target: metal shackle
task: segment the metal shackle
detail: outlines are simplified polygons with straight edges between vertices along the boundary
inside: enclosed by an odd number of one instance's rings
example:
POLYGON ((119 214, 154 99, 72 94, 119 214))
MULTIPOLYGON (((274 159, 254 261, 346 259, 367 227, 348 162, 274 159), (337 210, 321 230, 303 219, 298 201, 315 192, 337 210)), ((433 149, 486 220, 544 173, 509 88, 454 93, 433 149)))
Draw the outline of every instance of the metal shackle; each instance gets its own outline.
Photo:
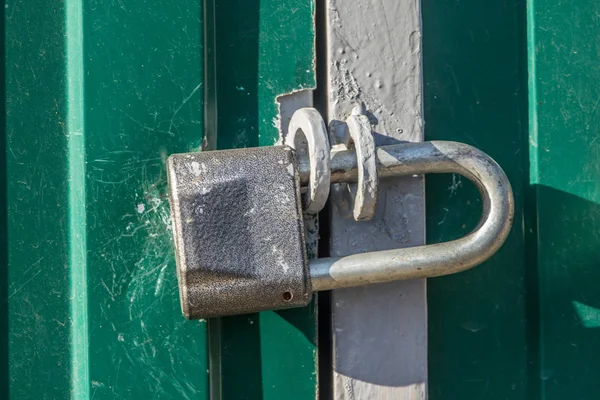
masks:
MULTIPOLYGON (((298 155, 298 166, 301 184, 306 185, 314 174, 326 174, 331 183, 358 183, 356 199, 368 197, 371 201, 368 206, 373 209, 366 214, 373 215, 376 198, 377 179, 426 174, 455 173, 465 177, 475 184, 482 196, 482 213, 479 223, 474 230, 462 238, 442 243, 399 249, 364 253, 341 257, 320 258, 310 261, 310 278, 313 291, 318 291, 400 280, 441 276, 464 271, 480 264, 489 258, 502 246, 511 229, 514 213, 514 202, 512 188, 502 168, 489 156, 476 148, 462 143, 443 141, 409 143, 378 147, 369 152, 369 140, 364 138, 366 134, 364 129, 366 117, 352 115, 346 120, 357 151, 350 149, 330 152, 330 163, 319 163, 330 167, 330 172, 314 171, 315 164, 302 155, 298 155)), ((355 200, 354 218, 360 220, 361 212, 356 210, 357 202, 363 200, 355 200)), ((323 149, 309 149, 309 154, 323 153, 323 149)))

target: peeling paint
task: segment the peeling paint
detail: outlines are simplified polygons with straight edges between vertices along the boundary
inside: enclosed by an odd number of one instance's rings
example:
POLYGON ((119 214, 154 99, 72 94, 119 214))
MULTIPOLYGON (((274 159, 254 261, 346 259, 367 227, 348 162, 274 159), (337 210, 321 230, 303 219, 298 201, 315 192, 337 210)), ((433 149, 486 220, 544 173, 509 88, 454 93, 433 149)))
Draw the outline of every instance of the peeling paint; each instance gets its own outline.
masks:
MULTIPOLYGON (((386 0, 375 3, 369 0, 346 2, 339 0, 327 0, 327 62, 329 70, 329 123, 330 141, 333 146, 346 146, 351 142, 344 121, 358 110, 369 119, 376 145, 392 144, 401 141, 423 141, 421 90, 422 83, 420 47, 420 2, 386 0)), ((427 397, 426 295, 424 279, 332 291, 333 357, 333 399, 387 398, 402 399, 419 399, 427 397), (380 344, 372 343, 374 329, 380 344), (382 360, 386 360, 386 368, 381 368, 382 360)), ((420 245, 424 243, 424 198, 422 178, 407 177, 379 183, 377 210, 372 220, 355 223, 352 217, 353 194, 343 185, 332 185, 331 196, 330 256, 341 256, 362 252, 420 245)))

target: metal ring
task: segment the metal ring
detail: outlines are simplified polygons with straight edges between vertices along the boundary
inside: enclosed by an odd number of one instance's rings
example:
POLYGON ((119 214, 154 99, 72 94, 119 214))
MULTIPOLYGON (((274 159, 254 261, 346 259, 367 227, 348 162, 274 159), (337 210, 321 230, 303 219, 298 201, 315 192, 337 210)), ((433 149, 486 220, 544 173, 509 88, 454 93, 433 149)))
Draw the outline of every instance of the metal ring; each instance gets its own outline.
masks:
POLYGON ((353 214, 355 221, 362 221, 372 219, 376 210, 378 190, 377 160, 375 153, 375 145, 370 123, 366 115, 353 115, 348 116, 346 121, 348 128, 348 132, 354 143, 357 160, 358 178, 354 203, 353 214))
POLYGON ((301 155, 307 148, 310 167, 310 175, 307 192, 303 197, 303 207, 305 212, 309 214, 315 214, 323 209, 329 196, 331 171, 330 170, 330 147, 326 127, 324 122, 319 112, 313 108, 301 108, 294 113, 290 121, 287 135, 285 139, 285 144, 295 150, 301 155), (302 136, 297 133, 302 132, 308 146, 302 146, 302 136))

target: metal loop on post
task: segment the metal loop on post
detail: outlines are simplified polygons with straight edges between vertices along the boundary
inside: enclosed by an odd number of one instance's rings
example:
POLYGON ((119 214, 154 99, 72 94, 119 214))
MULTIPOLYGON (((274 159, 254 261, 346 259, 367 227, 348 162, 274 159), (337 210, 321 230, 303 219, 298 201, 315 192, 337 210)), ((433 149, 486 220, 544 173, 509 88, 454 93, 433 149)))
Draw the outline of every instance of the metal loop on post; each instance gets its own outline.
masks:
POLYGON ((330 148, 326 126, 319 112, 313 108, 301 108, 294 113, 290 121, 287 135, 285 139, 285 144, 298 152, 302 155, 302 137, 298 133, 303 133, 307 143, 307 147, 310 169, 307 192, 303 197, 303 207, 305 212, 309 214, 315 214, 323 209, 329 196, 330 186, 330 148))
MULTIPOLYGON (((448 242, 423 246, 357 254, 344 257, 315 259, 309 264, 313 291, 326 290, 399 280, 440 276, 460 272, 480 264, 489 258, 501 247, 509 233, 512 223, 514 211, 514 202, 511 186, 501 167, 486 154, 469 145, 453 142, 434 141, 430 142, 403 144, 376 148, 379 178, 434 173, 456 173, 468 178, 476 185, 482 196, 482 214, 479 224, 471 233, 459 239, 448 242)), ((342 151, 331 154, 332 182, 349 182, 358 180, 358 163, 354 151, 342 151)), ((300 164, 300 176, 305 175, 300 164)))
POLYGON ((348 117, 346 121, 349 134, 353 141, 356 154, 358 177, 356 187, 356 192, 354 202, 353 216, 356 221, 372 220, 376 210, 378 190, 377 162, 375 155, 375 144, 371 129, 371 125, 367 116, 353 114, 348 117))

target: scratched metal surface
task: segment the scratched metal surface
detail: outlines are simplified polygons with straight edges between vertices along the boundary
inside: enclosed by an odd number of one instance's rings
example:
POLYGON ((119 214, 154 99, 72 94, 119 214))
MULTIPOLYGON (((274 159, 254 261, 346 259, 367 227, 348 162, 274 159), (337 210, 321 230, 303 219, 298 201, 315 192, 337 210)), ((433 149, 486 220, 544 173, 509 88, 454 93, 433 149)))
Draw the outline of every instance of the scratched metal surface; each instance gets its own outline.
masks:
POLYGON ((57 2, 22 0, 5 4, 6 105, 8 241, 7 304, 9 330, 6 349, 11 371, 2 398, 29 399, 61 399, 207 398, 206 323, 184 320, 179 307, 166 192, 165 158, 170 153, 194 150, 200 146, 202 130, 202 41, 201 4, 200 0, 135 0, 126 2, 76 1, 57 2))
MULTIPOLYGON (((327 22, 328 42, 330 134, 340 136, 337 129, 356 104, 364 104, 373 128, 376 144, 381 145, 406 141, 423 141, 420 1, 381 1, 359 0, 353 1, 327 0, 327 22)), ((425 399, 427 395, 427 319, 426 284, 424 279, 405 281, 336 290, 332 291, 333 381, 333 398, 337 400, 382 399, 425 399)), ((353 199, 346 185, 332 185, 330 250, 333 257, 363 252, 424 245, 424 180, 416 176, 380 182, 376 215, 372 220, 356 223, 353 218, 353 199)))
POLYGON ((529 0, 528 5, 528 56, 530 76, 529 97, 529 158, 532 207, 527 210, 530 227, 534 229, 526 244, 537 244, 534 270, 531 279, 539 283, 538 331, 534 331, 540 344, 538 353, 532 357, 539 372, 535 387, 543 400, 598 398, 600 346, 599 338, 600 318, 599 261, 600 181, 600 108, 600 65, 598 58, 600 47, 600 7, 597 2, 588 0, 569 4, 554 0, 529 0))

